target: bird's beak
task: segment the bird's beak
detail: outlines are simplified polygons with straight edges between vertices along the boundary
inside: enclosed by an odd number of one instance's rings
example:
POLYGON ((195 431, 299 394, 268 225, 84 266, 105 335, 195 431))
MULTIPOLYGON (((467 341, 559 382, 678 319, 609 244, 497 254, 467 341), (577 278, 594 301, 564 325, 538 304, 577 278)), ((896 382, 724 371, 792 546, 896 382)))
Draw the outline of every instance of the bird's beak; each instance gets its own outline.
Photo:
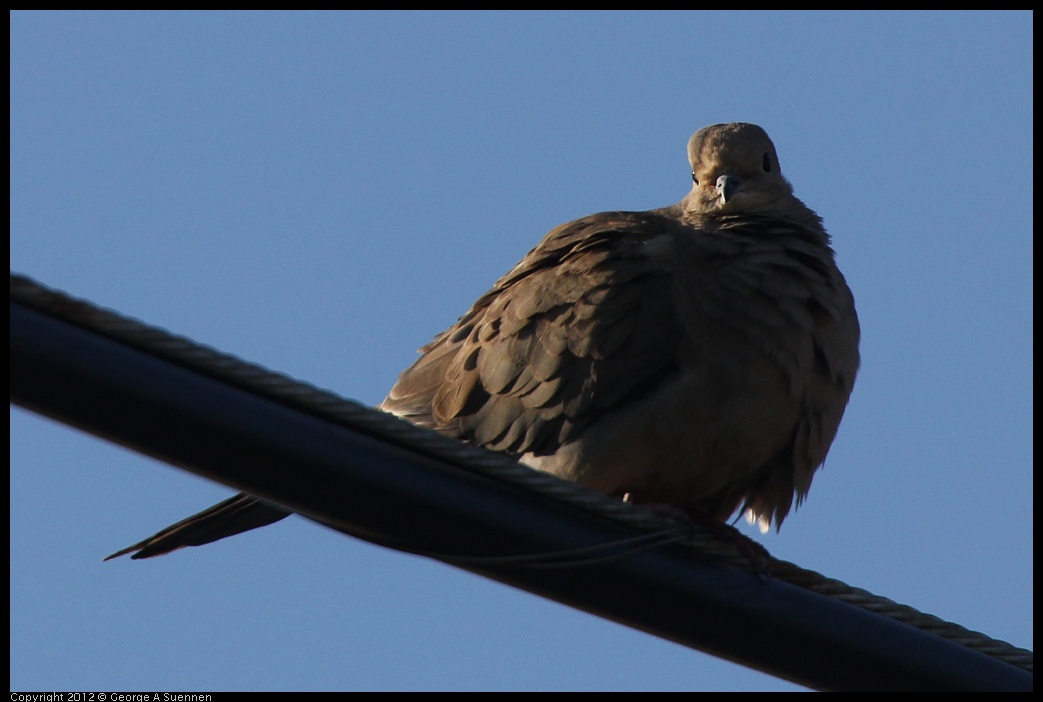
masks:
POLYGON ((719 176, 716 182, 716 188, 723 204, 727 204, 734 196, 740 187, 742 183, 741 179, 735 176, 726 174, 719 176))

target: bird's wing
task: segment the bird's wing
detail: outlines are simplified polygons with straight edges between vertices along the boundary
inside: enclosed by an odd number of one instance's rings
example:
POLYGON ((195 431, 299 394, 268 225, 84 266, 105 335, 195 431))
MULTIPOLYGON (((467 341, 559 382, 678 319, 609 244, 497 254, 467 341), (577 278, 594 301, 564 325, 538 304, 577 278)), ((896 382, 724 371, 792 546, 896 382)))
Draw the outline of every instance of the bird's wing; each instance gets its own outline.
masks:
POLYGON ((674 218, 654 212, 606 212, 570 222, 551 231, 538 246, 482 296, 458 322, 421 350, 422 355, 400 378, 380 407, 417 423, 494 450, 517 454, 551 454, 608 409, 653 389, 657 382, 677 370, 675 354, 683 332, 672 303, 672 272, 654 252, 657 240, 690 230, 674 218))

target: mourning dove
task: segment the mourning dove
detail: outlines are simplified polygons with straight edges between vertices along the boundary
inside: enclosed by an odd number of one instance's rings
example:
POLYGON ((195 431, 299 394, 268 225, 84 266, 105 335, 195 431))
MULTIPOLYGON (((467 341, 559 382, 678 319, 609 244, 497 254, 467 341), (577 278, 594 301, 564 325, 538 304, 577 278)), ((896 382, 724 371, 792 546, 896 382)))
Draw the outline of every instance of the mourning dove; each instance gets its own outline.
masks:
MULTIPOLYGON (((802 502, 835 437, 859 367, 859 326, 853 300, 819 216, 798 199, 783 176, 774 145, 763 129, 747 122, 711 125, 693 134, 687 147, 694 187, 676 205, 644 212, 603 212, 556 227, 449 328, 420 350, 422 356, 402 374, 379 408, 444 434, 514 456, 528 465, 603 492, 641 502, 669 504, 722 522, 741 509, 764 529, 782 524, 794 501, 802 502)), ((287 511, 242 493, 109 557, 135 551, 135 559, 209 542, 282 519, 287 511)))

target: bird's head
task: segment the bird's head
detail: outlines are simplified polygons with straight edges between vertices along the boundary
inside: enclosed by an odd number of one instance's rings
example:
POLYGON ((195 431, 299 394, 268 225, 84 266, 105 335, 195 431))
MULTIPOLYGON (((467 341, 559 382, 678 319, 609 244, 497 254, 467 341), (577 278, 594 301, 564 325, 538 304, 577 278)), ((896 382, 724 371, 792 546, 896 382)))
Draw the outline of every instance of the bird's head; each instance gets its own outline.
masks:
POLYGON ((794 197, 792 187, 782 174, 774 144, 762 127, 748 123, 727 123, 708 126, 696 132, 689 141, 688 153, 692 171, 693 189, 684 202, 685 209, 695 216, 737 214, 782 214, 793 207, 806 208, 794 197))

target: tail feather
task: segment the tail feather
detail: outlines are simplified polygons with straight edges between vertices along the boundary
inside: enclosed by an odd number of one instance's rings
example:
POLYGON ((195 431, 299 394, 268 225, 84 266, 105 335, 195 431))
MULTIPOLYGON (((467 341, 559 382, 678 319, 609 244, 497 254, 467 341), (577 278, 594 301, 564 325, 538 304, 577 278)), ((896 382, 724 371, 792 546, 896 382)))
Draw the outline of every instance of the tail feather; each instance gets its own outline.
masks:
POLYGON ((196 546, 206 544, 279 521, 292 513, 282 508, 244 493, 239 493, 231 498, 176 523, 133 545, 115 552, 104 559, 109 560, 134 552, 131 559, 142 559, 162 555, 187 546, 196 546))

